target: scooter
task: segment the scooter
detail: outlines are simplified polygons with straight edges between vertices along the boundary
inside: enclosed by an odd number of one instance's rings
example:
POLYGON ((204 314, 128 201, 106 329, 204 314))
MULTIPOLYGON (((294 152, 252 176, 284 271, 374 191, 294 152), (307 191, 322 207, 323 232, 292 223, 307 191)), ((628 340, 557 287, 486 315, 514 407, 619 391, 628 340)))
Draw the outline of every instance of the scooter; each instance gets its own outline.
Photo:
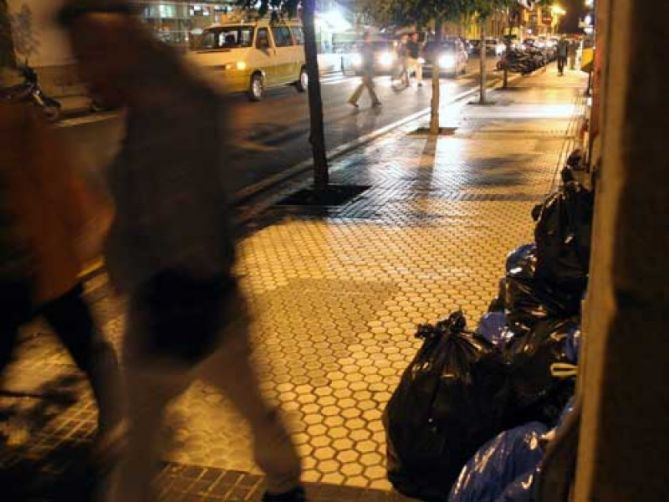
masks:
POLYGON ((24 79, 24 82, 4 89, 0 89, 0 100, 8 102, 31 102, 40 107, 49 122, 55 122, 60 118, 61 112, 61 104, 56 100, 48 96, 41 90, 36 72, 26 64, 17 66, 18 71, 24 79))

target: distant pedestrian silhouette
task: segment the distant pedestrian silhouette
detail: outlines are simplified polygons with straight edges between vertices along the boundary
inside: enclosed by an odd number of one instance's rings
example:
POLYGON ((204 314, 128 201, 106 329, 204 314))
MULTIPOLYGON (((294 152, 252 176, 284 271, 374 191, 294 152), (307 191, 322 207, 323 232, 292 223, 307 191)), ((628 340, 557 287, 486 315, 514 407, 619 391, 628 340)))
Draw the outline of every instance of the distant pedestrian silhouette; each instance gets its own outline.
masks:
POLYGON ((363 44, 360 51, 362 62, 362 81, 349 99, 349 103, 356 108, 358 107, 358 101, 366 88, 371 98, 373 107, 379 107, 381 103, 375 91, 374 77, 375 77, 374 59, 375 57, 373 45, 371 41, 371 36, 369 32, 365 32, 363 36, 363 44))

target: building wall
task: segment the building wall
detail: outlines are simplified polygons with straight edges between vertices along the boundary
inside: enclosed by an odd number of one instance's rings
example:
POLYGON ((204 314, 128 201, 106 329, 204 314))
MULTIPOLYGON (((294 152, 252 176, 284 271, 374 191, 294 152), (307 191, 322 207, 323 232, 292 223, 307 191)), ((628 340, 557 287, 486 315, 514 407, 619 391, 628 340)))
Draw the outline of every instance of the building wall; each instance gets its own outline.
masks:
POLYGON ((669 98, 665 92, 669 69, 662 62, 669 4, 665 2, 640 2, 636 0, 599 0, 598 5, 598 30, 604 30, 603 42, 596 47, 604 56, 602 87, 602 146, 597 179, 598 183, 590 286, 584 314, 584 340, 580 388, 583 406, 577 473, 575 500, 616 502, 666 500, 669 492, 669 385, 669 313, 669 268, 666 257, 669 253, 669 157, 666 150, 666 132, 669 128, 669 98))
POLYGON ((64 33, 59 28, 54 21, 54 17, 58 9, 62 6, 63 0, 7 0, 8 9, 13 22, 13 35, 18 61, 28 60, 29 64, 37 69, 43 89, 50 95, 61 96, 79 94, 84 91, 77 74, 75 61, 64 33), (27 53, 23 52, 22 40, 32 39, 34 43, 27 53))
POLYGON ((177 46, 188 47, 199 29, 205 28, 213 24, 223 22, 227 12, 234 10, 234 2, 230 0, 211 0, 195 2, 172 0, 131 0, 141 8, 141 15, 144 20, 162 41, 177 46))
POLYGON ((62 0, 7 0, 10 15, 13 20, 13 30, 21 33, 14 33, 15 45, 18 53, 20 49, 17 39, 31 38, 36 41, 34 51, 28 54, 16 54, 22 60, 28 57, 31 65, 38 67, 71 64, 73 60, 67 41, 61 30, 57 27, 53 20, 56 12, 62 4, 62 0), (23 21, 17 23, 19 19, 23 21))

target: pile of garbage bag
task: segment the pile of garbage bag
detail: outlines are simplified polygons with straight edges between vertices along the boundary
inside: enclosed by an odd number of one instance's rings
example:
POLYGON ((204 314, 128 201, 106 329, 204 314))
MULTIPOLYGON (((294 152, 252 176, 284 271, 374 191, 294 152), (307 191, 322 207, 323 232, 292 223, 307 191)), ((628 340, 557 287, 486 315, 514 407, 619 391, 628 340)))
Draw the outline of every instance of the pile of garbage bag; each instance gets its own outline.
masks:
POLYGON ((416 336, 423 339, 423 345, 405 372, 384 413, 388 450, 388 477, 398 491, 408 496, 430 501, 533 501, 532 490, 540 470, 544 449, 574 396, 580 338, 580 307, 587 288, 589 266, 590 238, 594 201, 593 195, 576 182, 568 181, 532 211, 536 223, 534 243, 519 246, 508 255, 498 294, 475 330, 470 332, 462 312, 455 312, 438 324, 421 326, 416 336))

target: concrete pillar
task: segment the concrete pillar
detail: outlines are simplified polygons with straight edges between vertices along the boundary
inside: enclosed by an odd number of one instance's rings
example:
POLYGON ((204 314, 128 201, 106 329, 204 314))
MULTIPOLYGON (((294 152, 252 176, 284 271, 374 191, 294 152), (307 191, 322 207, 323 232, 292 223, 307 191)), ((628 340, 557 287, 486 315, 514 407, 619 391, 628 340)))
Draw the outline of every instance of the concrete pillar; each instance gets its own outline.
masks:
POLYGON ((580 386, 583 399, 583 411, 575 493, 577 501, 647 501, 666 500, 669 495, 669 153, 666 140, 669 129, 669 98, 667 91, 669 68, 664 62, 663 42, 666 38, 666 21, 669 17, 669 3, 657 0, 599 0, 599 18, 605 21, 597 27, 606 31, 604 52, 601 167, 599 171, 590 290, 586 304, 584 327, 586 334, 580 386))

